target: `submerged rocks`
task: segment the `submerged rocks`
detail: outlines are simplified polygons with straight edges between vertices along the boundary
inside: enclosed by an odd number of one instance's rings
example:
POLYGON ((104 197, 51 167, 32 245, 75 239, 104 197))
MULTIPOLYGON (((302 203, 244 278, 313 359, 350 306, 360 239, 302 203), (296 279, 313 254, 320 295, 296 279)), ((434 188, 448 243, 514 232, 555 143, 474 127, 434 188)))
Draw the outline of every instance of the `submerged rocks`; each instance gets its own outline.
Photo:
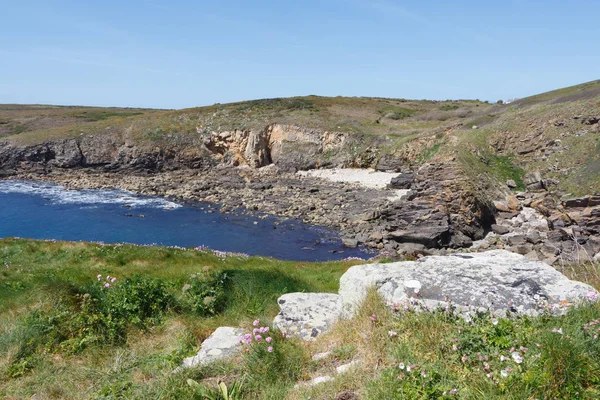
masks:
POLYGON ((273 322, 274 326, 288 334, 292 334, 298 336, 304 340, 314 340, 320 334, 330 328, 333 323, 338 320, 341 312, 341 297, 335 294, 323 293, 290 293, 282 296, 277 300, 281 311, 275 318, 273 322))
POLYGON ((175 371, 179 371, 185 368, 189 368, 198 365, 205 365, 215 361, 221 360, 232 356, 240 350, 239 339, 245 332, 243 329, 230 327, 219 327, 202 343, 199 351, 195 356, 189 357, 184 359, 182 365, 175 371))
POLYGON ((508 311, 526 314, 536 314, 541 307, 558 308, 567 303, 584 299, 590 294, 599 294, 594 288, 586 284, 570 280, 552 267, 542 262, 530 260, 522 256, 502 250, 495 250, 487 252, 425 257, 417 261, 361 265, 350 268, 341 278, 339 291, 344 315, 351 316, 367 293, 368 288, 375 287, 380 295, 390 304, 409 304, 413 299, 422 301, 427 307, 446 307, 451 303, 460 310, 468 310, 471 306, 478 310, 489 310, 500 315, 508 311))

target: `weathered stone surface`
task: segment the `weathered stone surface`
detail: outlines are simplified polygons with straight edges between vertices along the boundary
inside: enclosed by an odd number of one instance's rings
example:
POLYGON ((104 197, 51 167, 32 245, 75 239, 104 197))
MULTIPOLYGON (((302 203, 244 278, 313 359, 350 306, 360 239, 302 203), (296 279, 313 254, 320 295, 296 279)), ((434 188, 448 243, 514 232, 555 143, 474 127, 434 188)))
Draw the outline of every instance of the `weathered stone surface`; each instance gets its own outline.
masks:
POLYGON ((275 318, 273 323, 277 328, 290 334, 294 334, 305 340, 314 340, 320 334, 329 328, 341 316, 341 300, 339 295, 326 293, 289 293, 282 296, 277 300, 281 311, 275 318))
POLYGON ((357 239, 351 238, 343 238, 342 241, 344 247, 351 248, 355 248, 358 246, 358 242, 357 239))
POLYGON ((215 361, 221 360, 232 356, 242 348, 239 344, 239 339, 245 332, 243 329, 230 327, 219 327, 202 343, 199 351, 195 356, 189 357, 184 359, 182 365, 177 369, 189 368, 198 365, 205 365, 215 361))
POLYGON ((414 179, 414 174, 410 173, 405 173, 407 174, 402 174, 395 177, 391 179, 389 186, 390 188, 397 189, 410 189, 412 183, 414 179))
POLYGON ((510 228, 507 227, 502 225, 493 224, 491 227, 492 231, 493 232, 499 235, 503 235, 509 232, 510 232, 510 228))
POLYGON ((389 303, 402 305, 413 299, 419 299, 428 307, 446 306, 449 299, 460 310, 466 311, 471 306, 481 309, 487 309, 497 314, 503 314, 508 310, 519 313, 536 314, 541 301, 556 309, 564 301, 568 302, 583 299, 590 293, 598 293, 595 289, 586 284, 570 280, 552 267, 542 262, 532 261, 522 256, 503 250, 494 250, 488 252, 425 257, 417 261, 362 265, 352 267, 341 277, 339 293, 341 297, 344 316, 351 316, 365 296, 369 287, 375 287, 383 298, 389 303))
POLYGON ((574 198, 568 199, 562 202, 564 207, 570 208, 577 207, 587 207, 589 203, 589 197, 584 197, 574 198))
POLYGON ((530 173, 525 175, 523 181, 529 190, 533 190, 542 189, 543 187, 541 174, 538 172, 533 172, 535 173, 530 173))

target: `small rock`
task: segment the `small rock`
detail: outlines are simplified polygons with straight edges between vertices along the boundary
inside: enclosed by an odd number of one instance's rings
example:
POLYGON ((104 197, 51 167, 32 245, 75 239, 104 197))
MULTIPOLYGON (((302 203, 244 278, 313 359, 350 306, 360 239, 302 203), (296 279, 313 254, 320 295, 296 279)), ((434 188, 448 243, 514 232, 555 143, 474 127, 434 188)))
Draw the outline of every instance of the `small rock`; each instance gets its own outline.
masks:
POLYGON ((324 383, 328 382, 333 380, 334 378, 330 376, 320 376, 306 382, 301 382, 295 385, 294 388, 307 387, 311 387, 324 383))
POLYGON ((585 196, 587 197, 583 197, 568 199, 562 202, 563 206, 568 208, 581 207, 587 207, 589 203, 589 197, 585 196))
POLYGON ((495 201, 493 202, 496 209, 496 210, 504 212, 509 212, 510 210, 507 203, 503 201, 495 201))
POLYGON ((356 248, 358 245, 358 240, 353 238, 343 238, 342 241, 342 245, 343 243, 344 247, 351 248, 356 248))
POLYGON ((517 186, 516 182, 514 180, 510 179, 506 181, 507 186, 512 189, 516 188, 517 186))
POLYGON ((215 361, 227 358, 238 352, 241 348, 239 343, 239 339, 245 332, 243 329, 230 327, 219 327, 202 343, 199 352, 194 356, 185 358, 181 366, 177 368, 174 372, 178 372, 186 368, 193 367, 197 365, 205 365, 215 361))
POLYGON ((312 360, 315 361, 323 360, 324 359, 328 358, 331 354, 330 350, 325 352, 317 353, 312 356, 312 360))
POLYGON ((346 372, 359 364, 358 360, 354 360, 346 364, 341 365, 336 368, 336 370, 338 374, 342 374, 346 372))
POLYGON ((525 238, 527 242, 534 244, 537 244, 541 242, 542 240, 541 236, 539 232, 535 230, 531 230, 533 231, 528 232, 525 238))
POLYGON ((502 225, 493 224, 491 227, 492 231, 493 232, 499 235, 503 235, 509 233, 510 231, 511 230, 507 227, 502 225))
POLYGON ((359 397, 353 392, 349 391, 345 391, 340 393, 333 399, 336 400, 359 400, 359 397))
POLYGON ((516 196, 507 196, 506 199, 506 203, 509 209, 515 211, 516 211, 522 208, 520 203, 516 196))
POLYGON ((513 236, 508 236, 506 239, 508 244, 511 246, 515 246, 522 245, 526 243, 526 239, 524 235, 511 235, 513 236))

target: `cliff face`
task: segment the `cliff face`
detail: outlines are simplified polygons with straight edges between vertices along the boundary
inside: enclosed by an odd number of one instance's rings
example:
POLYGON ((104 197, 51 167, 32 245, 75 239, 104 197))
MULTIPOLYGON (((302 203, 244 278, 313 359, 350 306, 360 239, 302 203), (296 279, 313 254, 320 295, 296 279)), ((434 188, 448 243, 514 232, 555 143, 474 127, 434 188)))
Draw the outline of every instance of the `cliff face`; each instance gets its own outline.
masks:
POLYGON ((212 132, 205 142, 206 147, 212 151, 221 161, 229 162, 234 165, 248 165, 255 168, 262 167, 273 163, 286 170, 306 169, 313 168, 324 161, 327 156, 327 152, 341 149, 347 138, 346 134, 339 132, 331 132, 312 129, 306 129, 290 125, 271 124, 262 130, 239 130, 220 132, 212 132))
MULTIPOLYGON (((6 142, 0 143, 0 171, 6 176, 20 171, 37 172, 49 172, 53 169, 84 168, 101 168, 105 170, 145 170, 151 172, 183 168, 199 168, 220 163, 236 166, 247 165, 253 168, 259 168, 270 164, 274 164, 285 170, 292 170, 312 168, 333 158, 328 152, 334 153, 341 149, 346 140, 344 133, 305 129, 289 125, 272 124, 261 130, 240 130, 213 132, 200 143, 163 143, 153 146, 135 144, 122 135, 111 132, 100 135, 88 135, 27 146, 19 146, 6 142)), ((343 163, 343 157, 339 156, 338 164, 343 163)))

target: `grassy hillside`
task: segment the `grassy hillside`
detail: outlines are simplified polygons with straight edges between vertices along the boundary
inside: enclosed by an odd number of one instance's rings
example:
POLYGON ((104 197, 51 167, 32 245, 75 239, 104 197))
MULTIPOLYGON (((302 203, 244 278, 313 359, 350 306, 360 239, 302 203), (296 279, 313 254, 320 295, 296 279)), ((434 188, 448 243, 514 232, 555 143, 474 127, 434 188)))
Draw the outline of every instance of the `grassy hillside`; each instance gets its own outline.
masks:
MULTIPOLYGON (((253 320, 258 317, 266 326, 278 310, 276 298, 283 293, 298 291, 337 292, 339 276, 356 261, 321 263, 282 262, 265 258, 170 248, 0 239, 0 397, 8 399, 32 398, 47 399, 223 399, 216 394, 216 383, 224 380, 230 392, 241 383, 241 389, 233 399, 331 399, 343 391, 355 393, 362 399, 447 398, 487 399, 572 398, 592 399, 600 396, 600 342, 596 337, 600 315, 600 305, 584 304, 562 317, 520 318, 496 321, 484 313, 470 323, 449 313, 418 313, 402 310, 393 313, 372 293, 355 318, 338 323, 331 331, 312 344, 284 338, 272 330, 274 352, 268 353, 265 346, 253 345, 232 360, 172 374, 183 358, 196 352, 199 344, 216 326, 227 325, 251 329, 253 320), (293 386, 316 376, 335 375, 335 368, 352 360, 361 360, 357 367, 316 388, 293 386), (312 362, 311 355, 328 350, 331 356, 312 362), (516 363, 515 351, 523 359, 516 363)), ((574 266, 568 270, 598 287, 598 266, 574 266)))
POLYGON ((490 104, 474 100, 438 101, 374 98, 312 96, 258 100, 171 111, 157 110, 8 105, 0 107, 0 138, 19 144, 31 144, 81 135, 120 134, 141 145, 175 145, 183 143, 195 143, 204 134, 235 129, 263 129, 271 123, 290 124, 309 128, 350 133, 354 144, 343 150, 362 154, 368 147, 377 159, 389 153, 415 166, 428 161, 444 161, 457 157, 466 171, 479 186, 504 185, 505 179, 513 179, 520 183, 523 173, 538 171, 546 178, 559 181, 559 188, 577 194, 600 191, 600 124, 584 125, 585 117, 600 117, 600 80, 583 84, 521 99, 509 104, 490 104))

